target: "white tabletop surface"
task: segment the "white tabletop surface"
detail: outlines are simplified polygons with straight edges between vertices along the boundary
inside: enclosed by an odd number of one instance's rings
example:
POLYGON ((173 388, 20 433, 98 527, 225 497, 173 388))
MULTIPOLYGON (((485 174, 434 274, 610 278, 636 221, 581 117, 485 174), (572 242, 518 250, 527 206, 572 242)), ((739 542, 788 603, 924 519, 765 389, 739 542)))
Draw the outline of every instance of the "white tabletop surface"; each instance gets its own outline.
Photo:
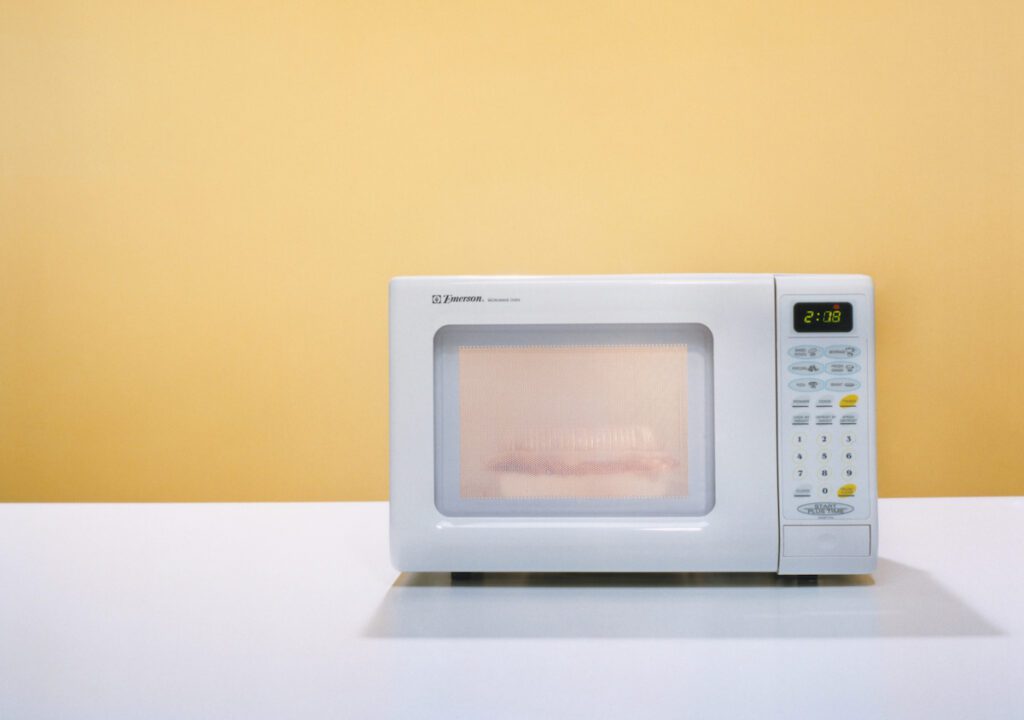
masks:
POLYGON ((512 576, 452 587, 446 575, 400 575, 388 565, 386 504, 0 505, 0 719, 117 718, 486 718, 601 717, 658 718, 1024 718, 1024 498, 976 499, 885 500, 880 503, 881 562, 873 577, 824 579, 814 588, 770 575, 512 576))

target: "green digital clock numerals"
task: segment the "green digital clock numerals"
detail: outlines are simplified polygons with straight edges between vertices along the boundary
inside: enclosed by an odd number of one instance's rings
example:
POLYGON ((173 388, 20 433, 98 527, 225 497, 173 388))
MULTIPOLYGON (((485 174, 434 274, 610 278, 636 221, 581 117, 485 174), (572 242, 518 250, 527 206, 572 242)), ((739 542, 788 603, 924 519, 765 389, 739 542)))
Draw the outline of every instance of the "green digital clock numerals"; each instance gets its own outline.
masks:
POLYGON ((853 311, 852 304, 848 302, 801 302, 794 305, 794 328, 796 332, 832 333, 849 332, 853 330, 853 311))

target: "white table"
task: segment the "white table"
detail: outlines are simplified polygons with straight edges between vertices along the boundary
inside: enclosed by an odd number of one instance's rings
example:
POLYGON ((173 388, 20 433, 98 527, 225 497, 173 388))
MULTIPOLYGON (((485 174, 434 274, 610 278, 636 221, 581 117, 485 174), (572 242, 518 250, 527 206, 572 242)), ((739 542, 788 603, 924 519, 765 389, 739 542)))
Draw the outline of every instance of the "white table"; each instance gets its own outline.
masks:
POLYGON ((399 575, 388 565, 386 504, 0 505, 0 718, 7 720, 50 718, 233 718, 258 719, 404 717, 485 718, 595 717, 665 718, 1024 718, 1024 498, 886 500, 880 504, 882 561, 874 578, 825 579, 815 588, 771 576, 516 576, 451 587, 447 576, 399 575))

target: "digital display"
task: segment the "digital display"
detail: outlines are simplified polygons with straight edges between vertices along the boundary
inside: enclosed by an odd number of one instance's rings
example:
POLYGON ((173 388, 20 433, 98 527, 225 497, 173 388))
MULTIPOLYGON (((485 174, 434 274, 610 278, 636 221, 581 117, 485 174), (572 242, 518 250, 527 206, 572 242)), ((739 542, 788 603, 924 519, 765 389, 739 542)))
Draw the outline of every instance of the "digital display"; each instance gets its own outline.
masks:
POLYGON ((794 305, 794 328, 796 332, 833 333, 843 333, 853 331, 853 317, 852 304, 848 302, 799 302, 794 305))

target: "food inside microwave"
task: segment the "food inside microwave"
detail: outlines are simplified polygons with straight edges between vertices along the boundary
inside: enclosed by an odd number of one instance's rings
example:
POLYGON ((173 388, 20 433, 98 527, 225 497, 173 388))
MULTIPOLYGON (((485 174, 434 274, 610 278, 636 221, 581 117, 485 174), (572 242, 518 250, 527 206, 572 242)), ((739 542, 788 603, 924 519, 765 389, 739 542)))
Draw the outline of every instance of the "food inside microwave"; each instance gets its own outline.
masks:
POLYGON ((500 494, 507 497, 536 497, 598 495, 604 497, 630 495, 642 496, 663 495, 668 486, 661 482, 665 474, 680 467, 679 459, 657 448, 651 428, 634 426, 608 428, 536 429, 522 433, 513 443, 514 449, 496 456, 488 465, 488 470, 497 474, 500 494))
POLYGON ((514 438, 512 450, 497 457, 489 465, 489 470, 534 475, 598 475, 631 472, 644 475, 653 475, 678 465, 678 460, 669 454, 658 450, 650 428, 633 426, 617 428, 532 429, 514 438))

